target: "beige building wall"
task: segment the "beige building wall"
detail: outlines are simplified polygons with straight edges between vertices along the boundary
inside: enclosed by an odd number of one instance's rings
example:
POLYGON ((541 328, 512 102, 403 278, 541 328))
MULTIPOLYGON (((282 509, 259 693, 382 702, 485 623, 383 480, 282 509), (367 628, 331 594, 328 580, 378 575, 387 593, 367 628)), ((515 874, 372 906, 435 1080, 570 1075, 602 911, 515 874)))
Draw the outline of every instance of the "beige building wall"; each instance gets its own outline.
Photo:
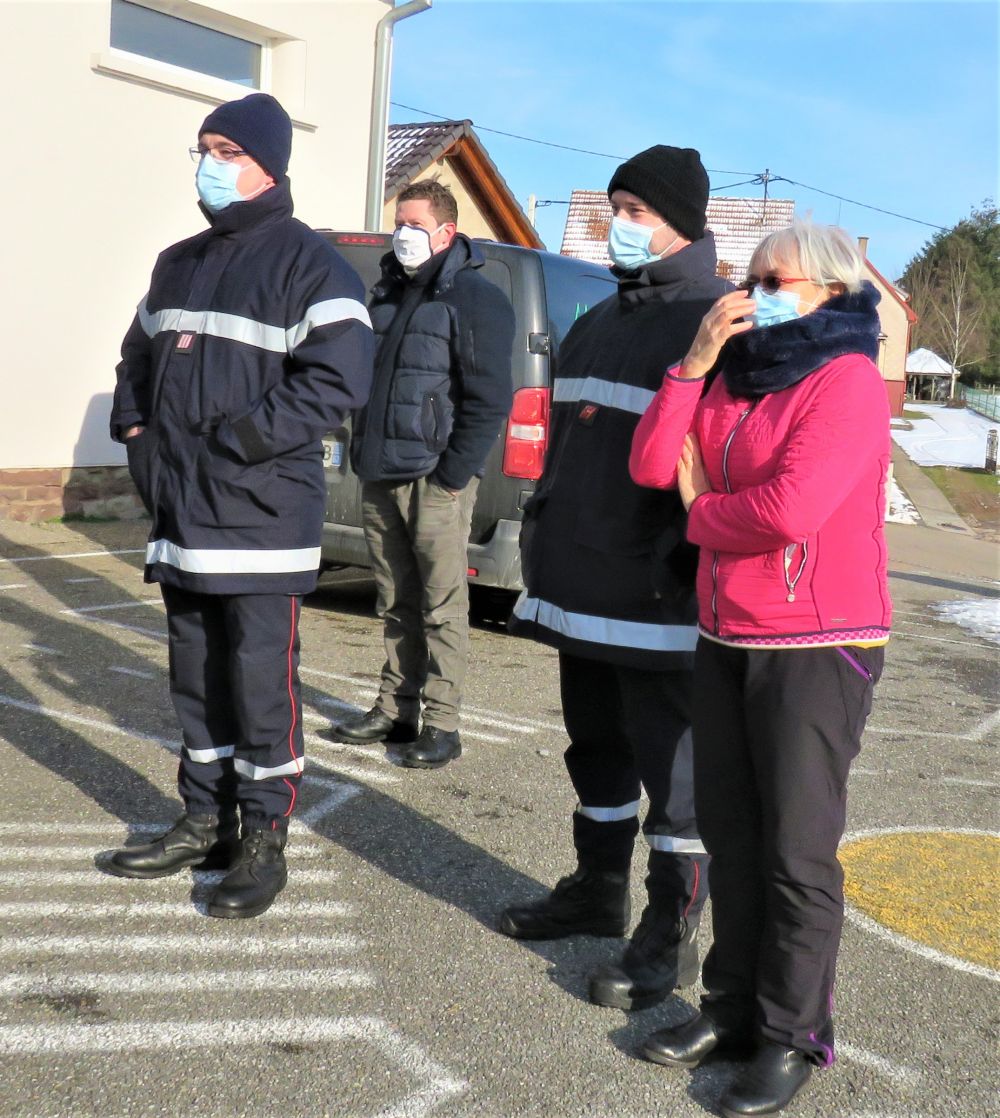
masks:
MULTIPOLYGON (((119 348, 158 253, 169 244, 206 228, 194 187, 195 167, 185 150, 196 142, 199 124, 215 105, 253 92, 243 86, 114 51, 109 46, 111 0, 8 0, 0 4, 0 82, 5 104, 4 139, 9 158, 3 180, 5 224, 2 277, 6 343, 2 362, 4 399, 0 414, 0 470, 121 464, 124 450, 109 440, 107 428, 119 348)), ((315 226, 361 228, 363 221, 376 25, 390 7, 384 0, 209 0, 204 5, 178 0, 143 0, 144 5, 266 43, 263 90, 279 96, 295 122, 290 178, 298 217, 315 226)))
MULTIPOLYGON (((470 237, 497 240, 497 234, 488 223, 471 196, 453 171, 447 158, 442 158, 421 174, 420 179, 437 176, 438 180, 452 191, 457 201, 459 214, 458 227, 460 231, 470 237)), ((382 230, 393 231, 395 222, 395 201, 391 199, 384 208, 382 230)))

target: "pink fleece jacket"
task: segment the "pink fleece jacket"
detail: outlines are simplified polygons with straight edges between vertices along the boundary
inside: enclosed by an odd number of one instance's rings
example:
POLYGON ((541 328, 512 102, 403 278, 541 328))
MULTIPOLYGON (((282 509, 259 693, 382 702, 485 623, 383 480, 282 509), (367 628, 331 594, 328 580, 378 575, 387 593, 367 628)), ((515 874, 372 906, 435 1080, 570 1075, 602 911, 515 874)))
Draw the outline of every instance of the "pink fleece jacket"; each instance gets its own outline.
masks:
POLYGON ((890 457, 888 398, 879 371, 868 358, 854 354, 834 359, 793 386, 754 401, 732 397, 720 375, 702 400, 703 380, 679 379, 671 369, 635 431, 630 461, 631 477, 640 485, 659 489, 677 486, 676 466, 687 432, 697 436, 712 491, 696 498, 689 512, 687 538, 701 548, 698 576, 699 621, 703 634, 725 643, 774 647, 885 643, 891 619, 884 532, 885 489, 890 457))

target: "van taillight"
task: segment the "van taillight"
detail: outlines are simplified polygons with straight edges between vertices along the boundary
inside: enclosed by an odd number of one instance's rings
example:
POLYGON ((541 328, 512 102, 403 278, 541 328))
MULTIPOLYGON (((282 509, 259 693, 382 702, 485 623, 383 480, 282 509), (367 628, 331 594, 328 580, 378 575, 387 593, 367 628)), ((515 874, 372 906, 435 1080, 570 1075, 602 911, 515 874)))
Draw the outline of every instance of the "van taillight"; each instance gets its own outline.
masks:
POLYGON ((512 409, 509 417, 503 455, 502 471, 506 476, 532 480, 541 478, 548 433, 550 392, 548 388, 521 388, 514 393, 512 409))

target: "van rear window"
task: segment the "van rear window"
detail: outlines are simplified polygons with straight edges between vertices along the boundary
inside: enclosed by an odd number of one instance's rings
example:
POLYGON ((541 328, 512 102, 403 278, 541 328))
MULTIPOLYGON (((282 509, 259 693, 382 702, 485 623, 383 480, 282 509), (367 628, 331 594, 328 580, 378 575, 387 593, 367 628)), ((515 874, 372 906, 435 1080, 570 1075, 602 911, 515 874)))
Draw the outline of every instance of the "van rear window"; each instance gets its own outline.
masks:
POLYGON ((617 288, 617 281, 609 270, 598 270, 596 266, 567 258, 554 257, 544 253, 539 256, 541 262, 546 291, 547 310, 550 324, 550 337, 553 348, 558 347, 577 318, 614 293, 617 288))

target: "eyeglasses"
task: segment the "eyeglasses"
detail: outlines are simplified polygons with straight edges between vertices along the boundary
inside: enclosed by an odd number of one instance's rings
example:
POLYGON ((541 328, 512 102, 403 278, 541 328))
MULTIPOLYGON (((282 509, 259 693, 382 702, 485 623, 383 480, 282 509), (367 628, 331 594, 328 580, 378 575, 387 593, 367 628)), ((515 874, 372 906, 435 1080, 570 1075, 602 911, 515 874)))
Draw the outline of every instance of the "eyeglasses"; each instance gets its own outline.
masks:
POLYGON ((218 161, 228 163, 234 161, 237 157, 250 154, 244 150, 231 147, 223 147, 211 149, 199 145, 188 149, 189 157, 198 164, 205 155, 210 155, 218 161))
POLYGON ((781 277, 775 274, 768 274, 762 277, 748 276, 745 282, 741 285, 741 289, 746 290, 749 295, 755 287, 760 286, 767 294, 775 294, 784 285, 799 282, 812 282, 806 277, 781 277))

